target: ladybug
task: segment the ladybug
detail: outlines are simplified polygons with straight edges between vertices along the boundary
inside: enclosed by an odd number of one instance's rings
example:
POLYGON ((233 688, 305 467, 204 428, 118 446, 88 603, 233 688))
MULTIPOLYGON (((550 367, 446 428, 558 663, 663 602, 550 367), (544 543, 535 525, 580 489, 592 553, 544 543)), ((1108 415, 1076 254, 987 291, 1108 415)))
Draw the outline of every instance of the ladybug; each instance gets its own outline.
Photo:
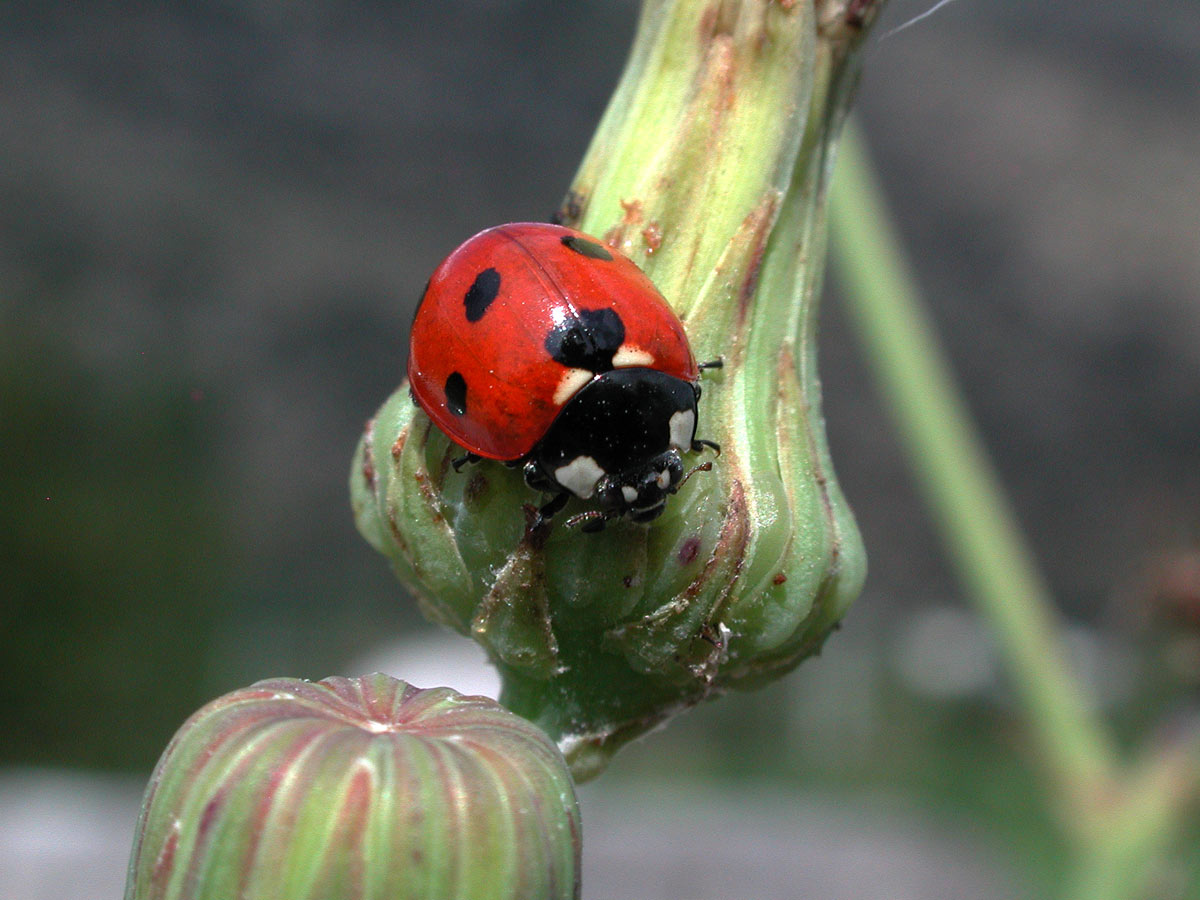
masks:
POLYGON ((720 367, 720 360, 697 366, 681 323, 647 276, 629 259, 580 231, 552 224, 520 223, 492 227, 465 241, 438 266, 425 289, 412 326, 408 375, 413 399, 449 438, 468 451, 454 466, 485 458, 521 467, 530 488, 555 495, 539 509, 538 524, 560 511, 572 494, 599 507, 568 520, 590 531, 600 530, 609 519, 623 516, 646 523, 663 513, 666 501, 696 469, 711 469, 711 462, 685 473, 680 454, 720 446, 695 437, 701 368, 720 367))

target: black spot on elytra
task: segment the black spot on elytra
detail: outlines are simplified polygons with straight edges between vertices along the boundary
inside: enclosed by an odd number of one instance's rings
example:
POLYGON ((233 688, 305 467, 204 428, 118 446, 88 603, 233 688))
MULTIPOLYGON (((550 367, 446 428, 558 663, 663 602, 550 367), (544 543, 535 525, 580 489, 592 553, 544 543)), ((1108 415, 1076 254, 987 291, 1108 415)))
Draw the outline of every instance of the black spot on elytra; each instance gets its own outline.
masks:
POLYGON ((480 320, 497 295, 500 287, 501 279, 500 275, 495 268, 487 268, 480 272, 464 296, 464 303, 466 316, 469 322, 476 322, 480 320))
POLYGON ((545 346, 552 358, 567 367, 580 368, 599 373, 612 370, 613 357, 624 341, 625 328, 618 314, 611 309, 602 308, 595 310, 581 309, 577 318, 567 319, 552 330, 545 339, 545 346))
POLYGON ((456 371, 450 374, 445 383, 445 392, 447 400, 447 407, 451 413, 457 416, 465 415, 467 407, 467 387, 464 377, 456 371))
POLYGON ((562 244, 568 248, 587 257, 607 261, 611 261, 613 257, 609 250, 596 242, 573 235, 568 235, 561 238, 562 244))

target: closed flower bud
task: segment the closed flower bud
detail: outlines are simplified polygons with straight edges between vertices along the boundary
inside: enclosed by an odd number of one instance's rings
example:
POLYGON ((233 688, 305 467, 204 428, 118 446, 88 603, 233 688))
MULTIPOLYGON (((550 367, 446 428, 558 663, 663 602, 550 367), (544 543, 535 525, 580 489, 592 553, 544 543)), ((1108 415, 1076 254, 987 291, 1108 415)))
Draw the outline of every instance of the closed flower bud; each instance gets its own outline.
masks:
POLYGON ((125 900, 347 900, 567 900, 578 897, 580 846, 579 816, 572 783, 561 755, 540 730, 485 698, 462 696, 446 688, 422 690, 380 674, 356 679, 332 678, 314 683, 293 679, 270 679, 219 698, 198 712, 179 730, 159 762, 146 793, 129 873, 125 900))
POLYGON ((720 444, 720 456, 687 454, 686 465, 712 462, 711 471, 695 471, 650 525, 615 519, 599 534, 582 533, 562 520, 589 507, 576 499, 547 527, 533 527, 521 509, 545 500, 524 485, 520 471, 486 462, 457 471, 450 463, 462 454, 412 403, 404 385, 386 402, 367 429, 352 467, 351 490, 359 530, 386 556, 430 617, 482 642, 504 677, 503 703, 536 722, 558 740, 578 779, 598 773, 614 750, 679 710, 725 690, 762 685, 814 654, 860 590, 866 558, 853 518, 836 481, 824 432, 816 360, 816 304, 824 256, 824 197, 836 133, 852 91, 859 43, 876 3, 651 0, 645 4, 630 61, 558 218, 629 256, 648 274, 683 322, 697 360, 723 359, 724 368, 703 372, 697 436, 720 444))

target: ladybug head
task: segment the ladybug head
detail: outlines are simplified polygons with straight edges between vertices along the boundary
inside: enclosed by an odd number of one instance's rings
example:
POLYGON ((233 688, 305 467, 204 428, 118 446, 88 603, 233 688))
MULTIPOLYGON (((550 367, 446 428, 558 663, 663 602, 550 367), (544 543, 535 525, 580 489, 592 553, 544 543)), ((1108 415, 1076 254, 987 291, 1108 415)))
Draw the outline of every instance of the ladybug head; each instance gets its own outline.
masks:
POLYGON ((617 473, 603 475, 596 484, 595 497, 597 504, 602 511, 613 516, 626 515, 634 522, 645 523, 657 518, 665 508, 667 497, 675 491, 683 475, 683 466, 678 450, 672 448, 646 461, 643 465, 617 473))

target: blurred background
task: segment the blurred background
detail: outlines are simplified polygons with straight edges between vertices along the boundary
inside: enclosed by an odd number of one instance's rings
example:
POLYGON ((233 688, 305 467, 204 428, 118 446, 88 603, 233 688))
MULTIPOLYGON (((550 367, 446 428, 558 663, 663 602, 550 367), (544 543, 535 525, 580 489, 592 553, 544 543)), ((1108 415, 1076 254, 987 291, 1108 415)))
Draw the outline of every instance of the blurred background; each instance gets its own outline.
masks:
MULTIPOLYGON (((633 0, 462 3, 232 0, 107 10, 87 4, 11 2, 0 8, 0 721, 0 897, 57 900, 119 894, 142 785, 177 725, 208 699, 267 676, 353 675, 380 668, 419 684, 489 691, 493 682, 472 646, 428 626, 352 526, 345 483, 360 427, 402 378, 410 313, 429 272, 461 239, 492 223, 548 218, 570 180, 622 65, 637 13, 633 0)), ((1155 734, 1195 716, 1200 656, 1200 13, 1193 0, 1055 6, 961 0, 890 36, 931 3, 892 0, 873 38, 858 105, 900 229, 983 433, 1066 617, 1075 660, 1122 735, 1155 734)), ((822 314, 822 370, 834 462, 866 537, 872 567, 865 592, 823 654, 771 689, 710 703, 622 753, 604 779, 584 790, 586 897, 1006 898, 1043 896, 1061 857, 994 650, 943 558, 831 284, 822 314)))

